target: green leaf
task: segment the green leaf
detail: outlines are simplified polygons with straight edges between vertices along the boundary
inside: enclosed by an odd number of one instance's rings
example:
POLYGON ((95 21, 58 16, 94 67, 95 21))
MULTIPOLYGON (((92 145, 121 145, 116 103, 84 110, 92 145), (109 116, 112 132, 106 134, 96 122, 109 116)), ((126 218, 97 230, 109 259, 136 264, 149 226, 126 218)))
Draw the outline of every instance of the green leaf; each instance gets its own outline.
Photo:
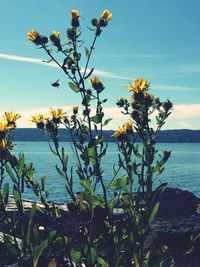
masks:
POLYGON ((80 88, 75 85, 74 83, 70 82, 68 84, 71 89, 76 93, 80 92, 80 88))
POLYGON ((148 221, 149 226, 152 222, 159 208, 160 204, 158 201, 153 208, 151 212, 148 220, 148 221))
POLYGON ((36 203, 34 203, 31 209, 30 216, 29 215, 29 220, 27 230, 27 234, 26 238, 27 240, 27 244, 29 244, 30 240, 31 227, 33 220, 34 217, 36 212, 36 203))
POLYGON ((90 183, 87 179, 81 179, 80 182, 81 185, 89 192, 91 196, 94 196, 94 192, 92 187, 90 183))
POLYGON ((56 164, 56 169, 58 173, 61 177, 62 178, 65 180, 66 180, 66 175, 65 177, 64 171, 63 173, 57 165, 56 164))
POLYGON ((22 175, 24 165, 25 157, 24 159, 24 154, 22 153, 20 153, 19 158, 18 174, 19 177, 23 176, 22 175))
POLYGON ((3 189, 4 204, 5 205, 7 205, 8 201, 9 191, 9 183, 5 183, 3 189))
POLYGON ((121 189, 125 189, 125 188, 128 183, 128 179, 125 175, 124 177, 119 178, 113 181, 114 182, 110 185, 109 189, 116 190, 121 189))
POLYGON ((112 119, 110 117, 108 120, 107 118, 104 122, 102 126, 106 126, 112 119))
POLYGON ((97 124, 101 122, 102 118, 101 114, 96 114, 95 116, 91 117, 91 121, 97 124))
POLYGON ((18 244, 17 246, 14 242, 14 238, 10 236, 5 234, 4 237, 4 243, 6 247, 11 254, 11 255, 16 257, 16 260, 18 255, 19 257, 19 251, 18 244))
POLYGON ((96 262, 97 256, 97 252, 92 246, 90 249, 90 253, 92 264, 95 264, 96 262))
POLYGON ((103 258, 99 257, 97 257, 97 262, 103 267, 109 267, 109 265, 105 262, 103 258))
POLYGON ((87 60, 89 56, 89 50, 86 46, 85 49, 85 54, 87 60))
POLYGON ((16 185, 14 185, 13 190, 13 194, 16 205, 19 211, 22 211, 23 208, 21 202, 21 196, 18 189, 16 185))
POLYGON ((148 251, 145 256, 143 262, 144 267, 148 267, 149 265, 150 257, 150 253, 152 252, 148 251))
POLYGON ((17 184, 17 181, 12 171, 12 170, 8 164, 6 164, 5 167, 8 174, 14 183, 17 184))
POLYGON ((73 249, 70 251, 70 254, 71 258, 74 263, 78 263, 80 261, 81 257, 81 252, 77 250, 73 249))
POLYGON ((49 244, 51 241, 52 243, 52 241, 55 237, 57 233, 57 231, 55 230, 51 230, 53 231, 50 231, 48 239, 49 244))
POLYGON ((96 156, 95 158, 96 154, 94 146, 90 146, 92 147, 88 147, 87 150, 88 156, 92 164, 95 165, 96 163, 96 156))
POLYGON ((117 199, 113 198, 109 201, 109 209, 112 214, 114 206, 116 200, 117 199))
POLYGON ((37 267, 40 256, 41 256, 46 248, 47 248, 48 244, 48 240, 46 239, 42 241, 39 245, 34 248, 34 256, 33 263, 33 267, 37 267))
POLYGON ((47 177, 48 176, 45 176, 41 177, 42 191, 44 190, 47 177))
POLYGON ((52 62, 52 59, 48 59, 50 60, 43 60, 44 63, 48 63, 52 62))

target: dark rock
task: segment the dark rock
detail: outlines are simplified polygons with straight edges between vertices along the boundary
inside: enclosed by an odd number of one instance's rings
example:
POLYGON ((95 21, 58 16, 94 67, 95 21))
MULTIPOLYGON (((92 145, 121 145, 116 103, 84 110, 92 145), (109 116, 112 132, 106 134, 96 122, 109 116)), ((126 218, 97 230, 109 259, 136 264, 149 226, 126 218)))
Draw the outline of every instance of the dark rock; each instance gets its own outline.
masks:
POLYGON ((167 248, 167 252, 163 253, 174 259, 176 264, 174 265, 177 267, 187 266, 188 267, 200 267, 200 239, 198 236, 200 233, 200 215, 197 211, 197 206, 200 202, 200 199, 188 191, 184 191, 180 189, 167 188, 159 198, 160 206, 155 218, 151 226, 150 232, 146 240, 145 245, 145 250, 158 251, 164 246, 167 248), (193 253, 185 253, 188 251, 193 253), (193 236, 193 241, 190 240, 193 236))
POLYGON ((156 215, 156 218, 163 218, 168 219, 172 217, 180 217, 178 216, 186 217, 193 214, 197 214, 196 213, 197 204, 200 203, 200 199, 190 192, 175 188, 167 188, 160 196, 158 200, 159 202, 160 200, 160 207, 156 215))

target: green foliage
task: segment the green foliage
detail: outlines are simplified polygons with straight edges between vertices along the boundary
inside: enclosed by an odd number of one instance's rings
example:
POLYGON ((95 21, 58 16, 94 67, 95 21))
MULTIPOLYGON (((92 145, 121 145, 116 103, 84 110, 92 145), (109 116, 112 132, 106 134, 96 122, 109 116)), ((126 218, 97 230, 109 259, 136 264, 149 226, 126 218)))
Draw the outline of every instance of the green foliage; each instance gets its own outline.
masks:
MULTIPOLYGON (((112 177, 108 183, 102 165, 102 158, 106 155, 108 144, 104 143, 103 128, 113 119, 105 118, 103 107, 107 100, 101 95, 105 89, 102 81, 97 77, 90 78, 95 68, 89 68, 90 59, 94 50, 97 39, 108 24, 112 16, 108 10, 104 11, 100 18, 93 18, 91 31, 94 35, 90 48, 83 48, 82 31, 81 33, 78 11, 72 10, 71 26, 67 30, 68 41, 61 42, 59 32, 53 32, 48 38, 39 34, 35 29, 28 34, 28 39, 44 50, 52 61, 59 66, 69 80, 68 84, 70 89, 80 96, 82 106, 80 110, 78 106, 73 106, 71 116, 61 109, 51 109, 49 119, 41 114, 32 115, 32 120, 40 131, 50 138, 50 149, 55 157, 59 158, 59 164, 55 166, 57 173, 65 182, 66 191, 70 199, 68 216, 66 221, 66 214, 55 205, 47 201, 49 190, 45 188, 47 176, 43 176, 40 180, 35 179, 35 170, 32 163, 27 164, 24 153, 20 153, 18 158, 8 149, 1 154, 0 168, 1 184, 3 183, 5 169, 13 182, 0 187, 1 210, 5 225, 9 227, 10 234, 5 233, 4 240, 5 245, 9 251, 22 266, 28 258, 32 266, 37 267, 43 258, 48 262, 61 261, 60 266, 66 265, 66 258, 72 266, 95 266, 110 267, 126 266, 142 267, 153 266, 150 264, 153 251, 145 251, 144 246, 151 225, 159 208, 158 196, 163 192, 164 186, 153 189, 153 184, 156 178, 163 172, 165 164, 170 156, 170 152, 164 151, 162 155, 156 150, 156 138, 161 129, 171 112, 172 105, 169 100, 162 102, 156 97, 148 93, 150 84, 145 79, 138 79, 131 83, 129 90, 131 97, 127 98, 120 98, 116 103, 123 113, 130 119, 113 134, 118 147, 118 161, 112 177), (70 169, 68 165, 68 156, 65 151, 64 147, 60 147, 58 131, 60 126, 67 129, 71 137, 71 146, 77 161, 70 169), (31 189, 43 205, 41 209, 35 202, 27 216, 24 209, 22 195, 25 186, 31 189), (9 191, 13 192, 14 200, 21 220, 8 214, 7 209, 9 191), (36 223, 36 219, 39 215, 55 224, 55 229, 41 229, 36 223), (82 190, 76 195, 74 185, 74 179, 78 179, 82 190), (61 225, 68 220, 70 226, 76 225, 76 229, 73 228, 74 233, 70 233, 68 225, 61 225), (154 129, 151 122, 153 114, 156 124, 154 129), (84 52, 86 61, 84 65, 81 56, 84 52), (17 234, 21 241, 17 243, 17 234), (124 174, 119 176, 119 171, 124 174), (60 58, 56 58, 59 52, 60 58), (119 209, 121 213, 116 215, 119 209)), ((10 130, 8 130, 6 140, 11 144, 10 130)), ((58 80, 52 86, 56 87, 60 85, 58 80)))
POLYGON ((79 93, 80 92, 80 88, 76 86, 76 85, 71 82, 69 83, 68 84, 71 90, 72 89, 75 93, 79 93))

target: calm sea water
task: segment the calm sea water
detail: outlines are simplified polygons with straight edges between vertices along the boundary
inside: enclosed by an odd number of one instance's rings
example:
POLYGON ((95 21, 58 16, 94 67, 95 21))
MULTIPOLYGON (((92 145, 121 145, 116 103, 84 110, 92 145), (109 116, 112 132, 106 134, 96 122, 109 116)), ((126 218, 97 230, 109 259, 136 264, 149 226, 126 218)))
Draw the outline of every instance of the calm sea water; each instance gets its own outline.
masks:
MULTIPOLYGON (((171 156, 167 163, 164 171, 156 182, 158 184, 161 182, 167 182, 170 187, 178 187, 185 190, 188 190, 200 197, 200 144, 186 143, 164 143, 162 144, 157 144, 158 151, 168 150, 172 151, 171 156)), ((16 142, 15 152, 16 154, 23 151, 25 154, 26 162, 33 162, 36 170, 36 174, 35 177, 39 179, 46 174, 47 178, 47 187, 52 188, 51 199, 57 202, 64 202, 67 200, 67 196, 64 184, 64 180, 60 177, 55 169, 57 163, 59 167, 59 162, 52 153, 47 142, 16 142)), ((113 165, 117 163, 118 158, 116 144, 114 143, 109 143, 107 154, 103 159, 104 175, 104 179, 109 182, 113 175, 113 165)), ((65 147, 65 151, 69 154, 69 163, 75 165, 76 161, 69 143, 60 143, 60 145, 65 147)), ((26 191, 23 197, 26 198, 33 199, 34 197, 31 191, 26 191)), ((74 176, 74 183, 75 191, 79 191, 80 189, 77 178, 74 176)))

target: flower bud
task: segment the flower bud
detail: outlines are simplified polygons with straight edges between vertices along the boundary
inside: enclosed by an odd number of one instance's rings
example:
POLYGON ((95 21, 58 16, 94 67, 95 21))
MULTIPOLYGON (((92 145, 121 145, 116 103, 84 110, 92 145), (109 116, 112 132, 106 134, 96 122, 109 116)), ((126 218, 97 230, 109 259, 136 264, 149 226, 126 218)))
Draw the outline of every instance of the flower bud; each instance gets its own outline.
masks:
POLYGON ((164 110, 167 112, 171 109, 173 105, 172 104, 169 100, 168 100, 164 102, 163 105, 164 110))
POLYGON ((72 109, 74 114, 77 114, 78 112, 78 108, 80 107, 76 106, 73 106, 72 109))
POLYGON ((94 17, 91 21, 91 24, 96 27, 98 26, 98 20, 95 18, 94 17))
POLYGON ((72 19, 71 22, 72 27, 76 27, 75 28, 80 26, 79 19, 80 15, 78 11, 79 10, 72 9, 74 10, 71 10, 72 19))
POLYGON ((53 32, 50 36, 50 40, 52 41, 53 45, 57 47, 60 52, 62 49, 60 41, 60 32, 57 32, 53 31, 53 32))
POLYGON ((46 36, 42 36, 41 39, 41 44, 43 44, 43 45, 48 43, 48 38, 46 36))
POLYGON ((116 103, 117 106, 122 107, 127 104, 128 100, 127 102, 127 99, 121 98, 119 98, 116 103))
POLYGON ((90 83, 91 83, 93 88, 99 93, 103 91, 105 88, 98 77, 94 77, 90 79, 90 83))
POLYGON ((72 19, 71 23, 72 27, 79 27, 80 25, 79 20, 77 19, 72 19))

